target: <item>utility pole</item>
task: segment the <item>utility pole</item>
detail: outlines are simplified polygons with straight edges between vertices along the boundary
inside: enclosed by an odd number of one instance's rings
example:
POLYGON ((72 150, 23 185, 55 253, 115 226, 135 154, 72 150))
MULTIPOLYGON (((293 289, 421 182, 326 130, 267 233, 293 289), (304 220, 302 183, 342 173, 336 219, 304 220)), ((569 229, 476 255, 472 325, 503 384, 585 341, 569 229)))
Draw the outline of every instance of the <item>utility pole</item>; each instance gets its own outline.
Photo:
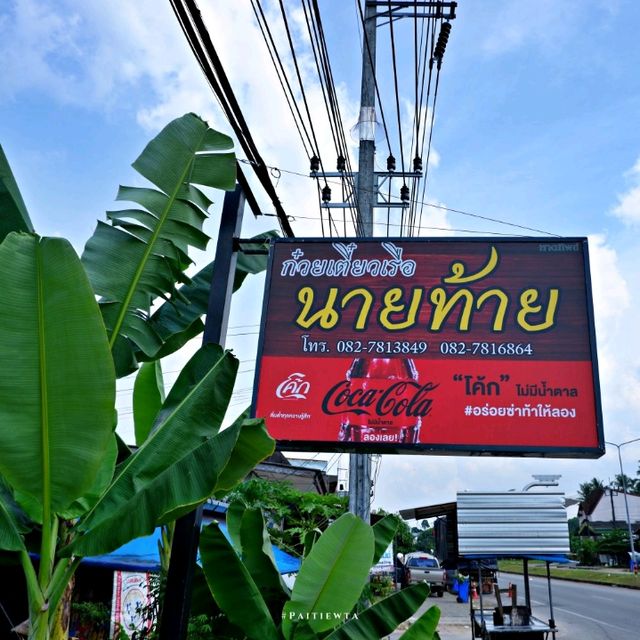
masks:
MULTIPOLYGON (((376 83, 375 78, 377 17, 382 17, 389 21, 404 17, 431 17, 451 19, 455 18, 456 2, 395 0, 391 2, 378 0, 365 0, 363 36, 363 50, 359 128, 359 155, 357 179, 357 192, 358 234, 367 237, 373 237, 373 211, 376 206, 394 207, 408 207, 409 203, 405 201, 400 203, 378 202, 378 178, 389 179, 394 176, 417 178, 422 176, 421 170, 410 172, 375 172, 376 83)), ((371 456, 367 454, 351 453, 349 459, 349 511, 360 517, 368 523, 370 519, 371 483, 371 456)), ((326 207, 344 207, 344 204, 331 205, 327 203, 326 207)))
MULTIPOLYGON (((376 6, 367 1, 365 8, 364 21, 364 34, 361 91, 361 103, 359 125, 359 160, 357 182, 357 198, 358 216, 362 235, 373 237, 373 210, 377 197, 377 191, 374 187, 375 129, 375 65, 376 43, 376 6)), ((360 517, 368 524, 370 519, 371 482, 371 458, 370 454, 351 453, 349 457, 349 511, 360 517)))

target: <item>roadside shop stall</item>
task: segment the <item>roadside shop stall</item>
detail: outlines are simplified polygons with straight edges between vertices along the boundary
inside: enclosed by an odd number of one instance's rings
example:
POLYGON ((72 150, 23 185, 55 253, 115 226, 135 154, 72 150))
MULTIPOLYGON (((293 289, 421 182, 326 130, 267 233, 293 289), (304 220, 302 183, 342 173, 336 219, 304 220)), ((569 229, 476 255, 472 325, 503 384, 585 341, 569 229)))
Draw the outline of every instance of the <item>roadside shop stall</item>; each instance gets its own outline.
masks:
POLYGON ((564 494, 520 492, 490 493, 462 492, 457 495, 458 542, 460 556, 470 561, 472 569, 470 576, 477 585, 484 585, 483 564, 487 558, 510 558, 523 560, 524 597, 519 600, 516 585, 511 585, 509 589, 501 588, 498 583, 494 584, 495 606, 493 597, 489 607, 485 589, 477 588, 477 598, 469 598, 472 636, 484 640, 547 640, 550 636, 555 640, 558 630, 555 624, 550 573, 550 563, 568 562, 569 537, 564 494), (533 615, 529 581, 529 563, 531 559, 545 561, 547 571, 549 618, 545 620, 533 615))

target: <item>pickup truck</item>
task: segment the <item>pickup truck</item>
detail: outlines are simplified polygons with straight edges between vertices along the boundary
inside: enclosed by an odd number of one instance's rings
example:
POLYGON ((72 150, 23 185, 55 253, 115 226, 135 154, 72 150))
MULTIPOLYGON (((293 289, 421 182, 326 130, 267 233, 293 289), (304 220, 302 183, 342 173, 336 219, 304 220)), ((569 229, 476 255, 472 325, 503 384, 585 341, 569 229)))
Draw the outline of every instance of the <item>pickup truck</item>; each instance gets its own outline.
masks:
POLYGON ((403 568, 403 573, 401 583, 403 588, 410 585, 425 581, 429 584, 432 594, 442 597, 446 586, 446 571, 441 568, 437 558, 429 554, 422 552, 413 552, 405 555, 401 554, 397 556, 403 568))

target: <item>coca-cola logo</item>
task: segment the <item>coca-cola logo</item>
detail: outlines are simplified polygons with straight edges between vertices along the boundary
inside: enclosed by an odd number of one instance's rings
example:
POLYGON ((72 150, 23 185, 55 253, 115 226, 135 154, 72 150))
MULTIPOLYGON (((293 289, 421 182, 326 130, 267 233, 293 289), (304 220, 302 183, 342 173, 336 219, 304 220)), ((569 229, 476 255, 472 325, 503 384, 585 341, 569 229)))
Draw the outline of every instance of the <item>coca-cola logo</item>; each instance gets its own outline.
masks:
POLYGON ((434 399, 428 395, 440 385, 429 382, 421 385, 413 381, 399 381, 379 387, 372 387, 370 379, 366 385, 360 384, 356 385, 349 380, 343 380, 332 387, 325 396, 322 403, 323 412, 329 415, 349 413, 360 415, 370 415, 418 418, 426 417, 431 411, 434 399))
POLYGON ((310 383, 305 380, 305 375, 298 372, 290 373, 287 378, 280 383, 276 389, 276 396, 281 399, 306 399, 310 389, 310 383))

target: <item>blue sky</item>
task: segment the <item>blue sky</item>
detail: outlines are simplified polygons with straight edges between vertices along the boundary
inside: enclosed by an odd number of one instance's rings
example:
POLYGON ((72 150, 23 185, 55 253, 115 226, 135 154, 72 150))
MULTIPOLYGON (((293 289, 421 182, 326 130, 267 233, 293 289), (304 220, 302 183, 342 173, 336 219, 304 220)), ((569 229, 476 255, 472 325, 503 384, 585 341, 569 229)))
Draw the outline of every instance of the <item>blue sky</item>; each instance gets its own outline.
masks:
MULTIPOLYGON (((445 57, 439 92, 428 198, 430 202, 555 234, 589 236, 606 438, 618 442, 640 436, 640 372, 637 364, 640 344, 637 336, 640 203, 640 77, 638 73, 640 4, 634 0, 461 0, 445 57)), ((230 131, 190 52, 167 1, 3 0, 0 4, 0 138, 39 234, 68 236, 80 253, 98 218, 113 206, 117 185, 140 182, 130 165, 148 140, 169 120, 190 110, 203 115, 216 129, 230 131)), ((248 0, 236 2, 201 2, 204 16, 262 155, 270 166, 305 174, 308 164, 293 128, 256 27, 248 0)), ((392 509, 452 500, 456 489, 511 489, 527 484, 532 473, 563 473, 562 488, 573 495, 579 483, 597 475, 606 480, 618 472, 615 450, 596 461, 497 460, 427 457, 384 457, 376 490, 376 504, 392 509)), ((360 39, 354 3, 320 0, 345 123, 355 124, 359 107, 360 39)), ((248 399, 251 384, 262 280, 256 277, 235 300, 229 342, 242 360, 236 408, 248 399)), ((277 186, 286 210, 298 219, 292 223, 297 236, 314 235, 319 229, 305 217, 317 217, 315 188, 309 179, 283 172, 277 186)), ((458 229, 473 229, 478 233, 520 233, 516 227, 429 208, 427 225, 447 230, 425 232, 455 235, 458 229)), ((273 217, 255 221, 247 214, 244 237, 275 227, 273 217)), ((633 475, 640 459, 640 443, 624 448, 625 471, 633 475)), ((119 394, 123 428, 130 424, 130 401, 126 381, 119 394)), ((308 85, 312 106, 320 101, 319 89, 308 85)), ((256 190, 264 211, 273 211, 266 197, 256 190)), ((180 362, 165 365, 171 382, 180 362)), ((320 137, 326 137, 326 125, 318 123, 320 137)), ((381 145, 378 160, 383 162, 387 150, 381 145)), ((405 73, 408 96, 412 79, 405 73)))

